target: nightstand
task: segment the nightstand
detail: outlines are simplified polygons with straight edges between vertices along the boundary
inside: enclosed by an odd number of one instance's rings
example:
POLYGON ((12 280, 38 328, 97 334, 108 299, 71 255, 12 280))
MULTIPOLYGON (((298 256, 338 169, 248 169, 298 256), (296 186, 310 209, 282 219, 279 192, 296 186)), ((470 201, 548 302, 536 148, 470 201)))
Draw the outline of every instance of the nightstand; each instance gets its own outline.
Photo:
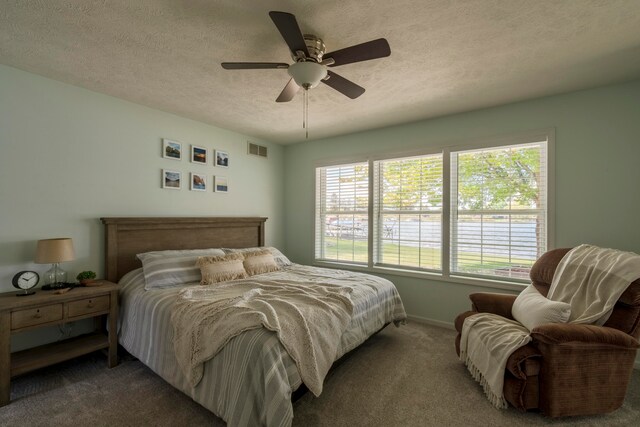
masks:
POLYGON ((108 364, 110 368, 117 365, 117 339, 118 293, 120 286, 109 281, 99 281, 103 285, 90 287, 78 287, 62 294, 55 294, 51 291, 38 290, 34 296, 16 297, 16 292, 4 293, 0 294, 0 407, 10 403, 10 380, 14 377, 47 366, 77 357, 97 350, 108 349, 108 364), (11 354, 11 335, 27 330, 70 322, 88 318, 95 318, 96 332, 17 352, 11 354), (106 315, 109 315, 108 333, 105 331, 106 315))

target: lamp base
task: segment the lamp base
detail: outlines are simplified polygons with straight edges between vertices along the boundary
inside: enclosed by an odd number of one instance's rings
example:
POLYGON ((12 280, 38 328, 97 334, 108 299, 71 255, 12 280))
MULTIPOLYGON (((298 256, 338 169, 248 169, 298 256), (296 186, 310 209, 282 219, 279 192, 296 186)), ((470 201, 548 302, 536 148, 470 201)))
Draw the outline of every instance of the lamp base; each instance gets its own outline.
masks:
POLYGON ((40 288, 43 290, 55 290, 68 288, 78 286, 78 285, 74 283, 59 282, 57 283, 53 283, 44 285, 40 288))
POLYGON ((45 274, 45 284, 55 285, 59 283, 65 283, 67 279, 67 272, 60 267, 60 263, 53 263, 51 267, 45 274))

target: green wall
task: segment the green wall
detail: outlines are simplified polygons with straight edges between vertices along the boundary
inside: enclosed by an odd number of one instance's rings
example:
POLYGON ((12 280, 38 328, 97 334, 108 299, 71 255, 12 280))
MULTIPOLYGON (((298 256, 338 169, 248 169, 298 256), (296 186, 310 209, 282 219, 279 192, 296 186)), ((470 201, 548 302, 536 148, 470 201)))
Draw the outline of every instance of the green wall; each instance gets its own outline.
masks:
MULTIPOLYGON (((283 146, 253 139, 269 147, 269 159, 247 156, 246 136, 52 80, 12 68, 0 65, 0 292, 12 291, 11 278, 19 270, 32 269, 42 273, 50 267, 33 263, 37 239, 70 236, 74 241, 77 259, 63 265, 72 280, 80 270, 92 269, 102 276, 104 269, 104 233, 99 218, 105 216, 267 216, 266 244, 282 247, 284 243, 283 146), (178 161, 161 158, 161 138, 178 139, 188 151, 190 144, 229 151, 230 167, 226 169, 189 163, 188 157, 178 161), (161 168, 176 169, 183 172, 183 187, 180 191, 161 189, 161 168), (189 172, 206 173, 210 189, 206 193, 188 191, 189 172), (228 176, 230 183, 230 193, 213 193, 211 179, 216 174, 228 176)), ((45 340, 57 339, 59 332, 55 328, 45 340)))
MULTIPOLYGON (((285 146, 257 140, 270 148, 268 160, 246 156, 246 136, 0 65, 0 291, 13 291, 9 281, 16 271, 31 268, 43 273, 49 267, 32 263, 37 239, 62 236, 73 237, 78 260, 64 265, 72 275, 85 268, 103 272, 103 232, 99 216, 240 215, 267 215, 267 244, 282 247, 291 259, 300 263, 313 263, 314 171, 316 162, 340 158, 366 158, 367 154, 418 149, 555 127, 556 193, 555 246, 571 246, 584 242, 640 252, 640 228, 637 217, 640 210, 640 167, 640 81, 571 93, 355 134, 285 146), (161 137, 176 139, 184 143, 228 150, 233 166, 224 172, 230 179, 231 193, 220 194, 160 189, 160 169, 167 168, 206 173, 210 177, 220 169, 163 159, 160 155, 161 137)), ((450 325, 456 314, 470 307, 466 296, 471 292, 496 290, 452 282, 387 275, 398 287, 410 315, 450 325)), ((366 96, 350 103, 366 102, 366 96)))
MULTIPOLYGON (((640 165, 640 81, 549 97, 397 126, 287 146, 285 150, 285 236, 287 252, 296 263, 313 263, 314 193, 314 169, 317 162, 343 158, 365 158, 370 153, 390 152, 448 145, 542 129, 555 128, 556 136, 555 153, 556 169, 555 191, 555 247, 563 247, 586 243, 632 251, 640 253, 640 165)), ((474 292, 496 290, 471 285, 391 275, 384 275, 396 284, 403 298, 407 311, 411 315, 440 323, 451 324, 456 315, 469 307, 467 295, 474 292)), ((366 93, 361 99, 348 102, 366 102, 366 93)))

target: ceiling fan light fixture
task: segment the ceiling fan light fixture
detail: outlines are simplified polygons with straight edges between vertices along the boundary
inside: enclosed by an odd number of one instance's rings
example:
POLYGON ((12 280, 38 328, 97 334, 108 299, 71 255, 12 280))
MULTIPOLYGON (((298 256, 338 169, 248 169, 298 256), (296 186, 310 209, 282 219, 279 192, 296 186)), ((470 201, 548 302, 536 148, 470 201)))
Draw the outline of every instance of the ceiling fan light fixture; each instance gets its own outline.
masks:
POLYGON ((289 66, 288 71, 289 75, 293 78, 297 85, 303 88, 308 89, 315 88, 327 75, 327 71, 326 66, 311 61, 309 62, 298 62, 289 66))

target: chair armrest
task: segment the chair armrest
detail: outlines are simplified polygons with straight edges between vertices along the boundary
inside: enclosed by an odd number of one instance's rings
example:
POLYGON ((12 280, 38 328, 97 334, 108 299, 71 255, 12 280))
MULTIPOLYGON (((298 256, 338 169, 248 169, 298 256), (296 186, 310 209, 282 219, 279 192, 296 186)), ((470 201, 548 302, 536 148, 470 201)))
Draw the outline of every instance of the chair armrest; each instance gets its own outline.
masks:
POLYGON ((576 342, 591 344, 602 344, 630 348, 636 348, 640 347, 640 343, 633 337, 623 332, 613 328, 601 326, 567 323, 550 323, 534 328, 531 334, 534 340, 547 344, 562 344, 576 342))
POLYGON ((475 293, 469 295, 474 310, 478 312, 484 312, 496 314, 504 317, 513 320, 511 312, 513 304, 517 296, 510 294, 488 293, 475 293))
POLYGON ((536 328, 531 332, 533 343, 542 354, 539 381, 540 393, 539 408, 541 412, 550 417, 585 415, 610 412, 620 407, 624 400, 639 344, 635 338, 617 329, 609 327, 568 323, 570 324, 545 324, 536 328))

